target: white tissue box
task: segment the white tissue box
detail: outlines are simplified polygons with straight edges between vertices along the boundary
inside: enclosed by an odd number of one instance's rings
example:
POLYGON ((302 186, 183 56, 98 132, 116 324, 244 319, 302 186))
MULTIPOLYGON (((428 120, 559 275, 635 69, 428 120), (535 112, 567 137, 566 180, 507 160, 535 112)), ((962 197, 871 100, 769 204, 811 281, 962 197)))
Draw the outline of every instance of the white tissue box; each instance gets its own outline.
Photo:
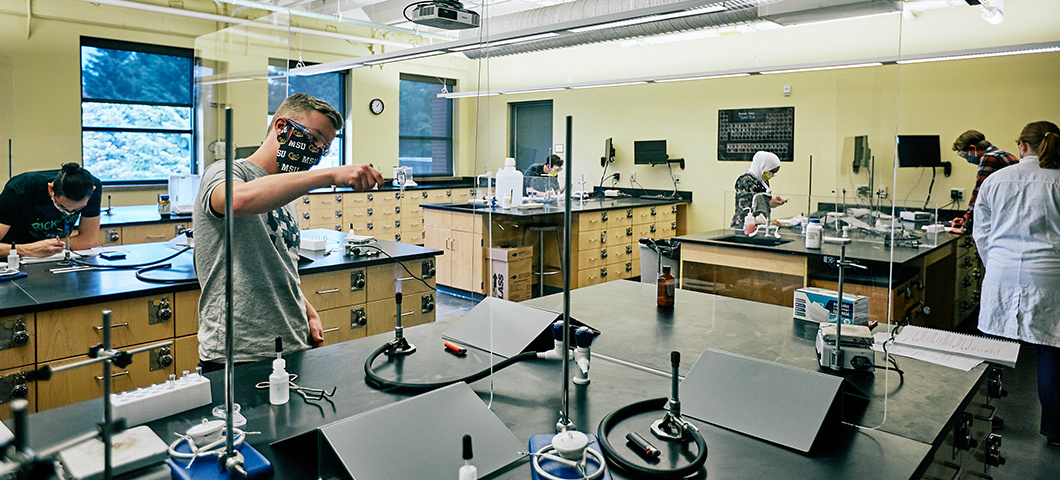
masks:
MULTIPOLYGON (((795 290, 794 297, 793 318, 821 323, 836 322, 836 311, 835 306, 837 299, 837 291, 813 287, 806 287, 795 290)), ((869 297, 861 295, 843 293, 843 323, 848 324, 869 326, 869 297)))

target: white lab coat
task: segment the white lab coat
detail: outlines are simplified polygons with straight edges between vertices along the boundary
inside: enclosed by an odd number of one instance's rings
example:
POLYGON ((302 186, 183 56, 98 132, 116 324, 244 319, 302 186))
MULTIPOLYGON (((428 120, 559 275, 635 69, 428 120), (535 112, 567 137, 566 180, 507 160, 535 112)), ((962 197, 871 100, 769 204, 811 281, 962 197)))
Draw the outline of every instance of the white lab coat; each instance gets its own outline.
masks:
POLYGON ((984 333, 1033 343, 1060 347, 1060 169, 1041 169, 1038 156, 1026 156, 1017 164, 995 172, 983 182, 975 206, 976 221, 973 225, 973 236, 986 267, 982 290, 978 327, 984 333))

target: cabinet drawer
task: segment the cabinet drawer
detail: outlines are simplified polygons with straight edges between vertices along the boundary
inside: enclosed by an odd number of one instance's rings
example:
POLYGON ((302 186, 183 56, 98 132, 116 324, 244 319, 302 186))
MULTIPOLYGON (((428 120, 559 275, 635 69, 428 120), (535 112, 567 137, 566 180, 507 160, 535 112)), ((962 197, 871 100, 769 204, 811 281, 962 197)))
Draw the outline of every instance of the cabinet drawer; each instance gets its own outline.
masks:
POLYGON ((425 226, 424 221, 422 217, 414 217, 408 218, 404 216, 401 219, 401 230, 410 230, 415 231, 422 230, 425 226))
POLYGON ((609 264, 607 266, 608 272, 609 274, 607 278, 609 280, 626 279, 632 277, 633 263, 627 260, 609 264))
POLYGON ((612 212, 606 211, 599 212, 579 213, 578 216, 578 228, 581 232, 596 230, 601 230, 607 228, 609 220, 612 212))
POLYGON ((173 294, 167 294, 41 312, 37 312, 38 352, 38 362, 44 362, 64 358, 87 352, 88 347, 102 342, 102 310, 112 310, 112 326, 111 331, 112 345, 117 348, 174 337, 173 304, 173 294))
POLYGON ((676 221, 667 221, 663 222, 657 222, 656 227, 657 232, 655 238, 660 239, 665 239, 673 237, 676 233, 676 221))
POLYGON ((677 205, 665 205, 663 206, 656 207, 657 209, 658 215, 656 216, 657 222, 671 222, 676 220, 677 205))
MULTIPOLYGON (((422 204, 431 203, 442 203, 440 202, 435 202, 430 200, 431 194, 430 196, 431 190, 417 190, 413 191, 405 191, 405 195, 401 199, 400 203, 403 208, 410 207, 417 207, 422 204)), ((444 190, 443 192, 443 198, 444 196, 444 190)))
POLYGON ((656 238, 656 223, 646 223, 642 224, 633 225, 634 233, 632 240, 634 242, 642 238, 656 238))
POLYGON ((401 238, 401 242, 411 244, 422 245, 425 240, 425 230, 421 228, 417 229, 407 229, 403 228, 400 232, 401 238))
POLYGON ((436 190, 428 190, 427 193, 426 203, 436 204, 445 203, 454 203, 453 197, 455 189, 440 189, 436 190))
POLYGON ((0 365, 6 368, 11 367, 17 367, 34 364, 36 360, 36 337, 35 332, 36 328, 35 315, 30 313, 20 315, 0 317, 0 365))
POLYGON ((450 230, 452 226, 452 216, 451 212, 436 210, 426 210, 424 213, 424 225, 427 227, 437 228, 446 230, 450 230))
POLYGON ((329 210, 323 210, 303 211, 299 213, 300 224, 319 225, 323 224, 328 225, 340 224, 343 223, 343 209, 331 209, 329 210))
POLYGON ((420 218, 422 219, 424 215, 424 209, 419 205, 408 205, 402 204, 400 212, 403 218, 410 218, 408 217, 420 218))
POLYGON ((610 264, 614 263, 630 261, 632 258, 633 246, 629 244, 625 244, 623 245, 609 245, 608 248, 609 254, 606 263, 610 264))
POLYGON ((579 288, 598 284, 607 281, 608 269, 605 265, 600 267, 596 267, 579 270, 578 275, 578 286, 579 288))
POLYGON ((199 289, 174 293, 174 301, 175 334, 177 337, 188 335, 196 334, 198 330, 198 305, 201 291, 199 289))
MULTIPOLYGON (((46 382, 38 382, 38 410, 42 411, 103 396, 102 365, 96 364, 56 373, 46 382)), ((152 352, 137 353, 132 363, 125 368, 111 367, 112 392, 116 393, 165 382, 171 374, 176 373, 173 364, 162 368, 157 359, 160 348, 152 352)), ((75 362, 87 360, 89 356, 86 355, 49 363, 53 368, 75 362)), ((149 344, 129 346, 130 349, 149 345, 149 344)), ((171 351, 172 347, 161 347, 171 351)))
MULTIPOLYGON (((435 318, 435 299, 434 292, 406 295, 402 305, 402 328, 433 322, 435 318)), ((391 301, 381 300, 373 302, 369 302, 367 306, 368 318, 367 334, 372 335, 389 332, 393 332, 396 326, 396 305, 391 301)))
POLYGON ((318 311, 336 308, 365 302, 368 280, 365 267, 356 269, 342 270, 303 276, 301 286, 304 296, 318 311))
POLYGON ((607 247, 608 239, 608 232, 605 230, 597 230, 595 231, 579 232, 578 239, 578 250, 594 250, 607 247))
POLYGON ((371 206, 371 201, 369 198, 370 193, 362 192, 356 193, 345 193, 343 202, 344 204, 344 208, 359 207, 366 207, 371 206))
POLYGON ((452 213, 451 226, 452 230, 457 231, 475 233, 482 233, 482 217, 475 214, 452 213))
POLYGON ((417 277, 425 280, 427 284, 416 279, 412 279, 402 266, 396 263, 377 265, 367 267, 368 284, 367 291, 367 301, 388 300, 393 306, 395 293, 395 279, 401 277, 403 297, 407 298, 413 294, 425 292, 433 292, 435 288, 435 280, 433 274, 436 267, 434 258, 421 260, 413 260, 404 262, 406 267, 417 277))
MULTIPOLYGON (((33 364, 22 368, 16 368, 4 370, 0 370, 0 420, 6 420, 12 418, 10 410, 10 400, 17 398, 11 394, 18 393, 19 395, 26 394, 22 397, 28 402, 27 413, 36 413, 36 402, 37 382, 25 382, 25 375, 34 369, 33 364)), ((43 384, 48 382, 39 382, 43 384)))
POLYGON ((182 232, 186 229, 191 227, 191 221, 179 223, 165 223, 122 227, 122 232, 121 236, 123 244, 134 244, 143 243, 164 242, 173 239, 176 235, 178 230, 182 232))
POLYGON ((174 341, 173 350, 175 373, 180 377, 184 371, 195 372, 199 361, 199 352, 198 354, 199 343, 196 335, 177 337, 174 341))
POLYGON ((650 207, 639 207, 634 209, 633 224, 637 224, 654 223, 657 215, 657 207, 654 206, 650 207))
POLYGON ((322 194, 303 195, 299 205, 299 210, 328 210, 343 209, 343 204, 344 194, 340 193, 326 193, 322 194))
POLYGON ((374 192, 368 195, 372 198, 373 205, 378 207, 400 205, 400 192, 396 191, 383 191, 381 192, 374 192))
POLYGON ((618 245, 627 244, 632 242, 634 230, 632 226, 622 226, 614 225, 608 229, 608 241, 609 247, 613 247, 618 245))
POLYGON ((372 218, 375 210, 372 206, 364 206, 352 207, 348 206, 343 209, 344 218, 347 222, 356 221, 367 221, 372 218))
POLYGON ((317 311, 321 318, 325 345, 331 345, 351 340, 365 337, 367 330, 367 314, 366 305, 361 304, 327 310, 317 311))
MULTIPOLYGON (((607 263, 609 255, 608 249, 604 248, 603 249, 585 250, 577 253, 578 258, 577 268, 580 270, 595 267, 605 266, 607 263)), ((534 266, 536 269, 536 264, 534 266)))

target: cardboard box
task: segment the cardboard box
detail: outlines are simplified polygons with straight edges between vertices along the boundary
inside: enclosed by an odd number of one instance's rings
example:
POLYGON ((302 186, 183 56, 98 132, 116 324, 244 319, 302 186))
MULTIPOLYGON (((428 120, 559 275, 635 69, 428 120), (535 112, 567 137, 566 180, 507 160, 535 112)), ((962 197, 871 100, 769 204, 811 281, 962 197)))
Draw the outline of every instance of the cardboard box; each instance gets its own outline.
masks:
POLYGON ((490 296, 517 302, 527 300, 532 297, 532 247, 501 248, 489 248, 489 255, 491 263, 490 296))
MULTIPOLYGON (((794 297, 793 318, 821 323, 836 322, 837 291, 813 287, 806 287, 795 290, 794 297)), ((869 326, 869 297, 861 295, 843 293, 843 323, 848 324, 869 326)))

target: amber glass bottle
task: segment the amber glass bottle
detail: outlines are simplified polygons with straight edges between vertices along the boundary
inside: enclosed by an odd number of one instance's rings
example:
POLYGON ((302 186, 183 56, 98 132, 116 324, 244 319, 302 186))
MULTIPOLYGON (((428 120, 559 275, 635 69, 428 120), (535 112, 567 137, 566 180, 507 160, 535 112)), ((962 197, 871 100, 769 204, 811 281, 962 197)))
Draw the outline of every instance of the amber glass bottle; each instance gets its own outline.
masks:
POLYGON ((657 299, 659 307, 673 307, 675 303, 675 295, 676 281, 674 276, 670 272, 672 267, 668 266, 663 266, 657 281, 658 291, 658 295, 657 299))

